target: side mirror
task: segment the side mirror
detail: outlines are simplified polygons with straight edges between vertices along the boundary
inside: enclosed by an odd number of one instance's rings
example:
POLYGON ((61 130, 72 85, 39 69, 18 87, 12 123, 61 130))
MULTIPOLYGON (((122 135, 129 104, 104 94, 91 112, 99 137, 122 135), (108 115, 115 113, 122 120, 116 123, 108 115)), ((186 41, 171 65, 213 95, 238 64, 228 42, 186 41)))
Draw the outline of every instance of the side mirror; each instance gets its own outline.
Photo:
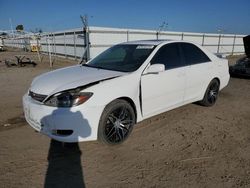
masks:
POLYGON ((158 74, 160 72, 164 72, 165 70, 165 65, 163 64, 152 64, 154 65, 150 65, 144 73, 145 74, 158 74))

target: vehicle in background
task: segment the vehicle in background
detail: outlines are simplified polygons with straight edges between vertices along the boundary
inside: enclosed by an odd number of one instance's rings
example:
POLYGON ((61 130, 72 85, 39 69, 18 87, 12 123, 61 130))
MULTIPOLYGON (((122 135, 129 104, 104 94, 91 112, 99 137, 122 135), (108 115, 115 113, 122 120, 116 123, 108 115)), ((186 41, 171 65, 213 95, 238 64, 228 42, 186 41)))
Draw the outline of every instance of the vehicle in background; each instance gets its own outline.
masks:
POLYGON ((2 38, 0 36, 0 51, 3 51, 4 49, 4 43, 2 38))
POLYGON ((202 47, 193 43, 182 41, 160 40, 147 40, 145 41, 134 41, 118 44, 108 49, 95 58, 84 64, 74 66, 56 70, 39 76, 34 79, 28 91, 23 98, 23 105, 25 117, 28 123, 36 130, 58 141, 67 142, 89 141, 98 139, 107 144, 119 144, 126 140, 130 134, 135 124, 145 119, 181 106, 198 101, 205 106, 210 106, 214 105, 218 97, 219 91, 225 87, 229 81, 228 60, 219 58, 202 47))
POLYGON ((30 44, 30 51, 33 52, 38 52, 36 51, 40 50, 40 46, 39 39, 38 41, 35 37, 31 37, 30 42, 29 40, 30 44))
POLYGON ((250 78, 250 35, 249 35, 245 37, 244 36, 243 40, 245 51, 246 56, 236 61, 236 64, 229 67, 229 71, 231 76, 234 77, 250 78))

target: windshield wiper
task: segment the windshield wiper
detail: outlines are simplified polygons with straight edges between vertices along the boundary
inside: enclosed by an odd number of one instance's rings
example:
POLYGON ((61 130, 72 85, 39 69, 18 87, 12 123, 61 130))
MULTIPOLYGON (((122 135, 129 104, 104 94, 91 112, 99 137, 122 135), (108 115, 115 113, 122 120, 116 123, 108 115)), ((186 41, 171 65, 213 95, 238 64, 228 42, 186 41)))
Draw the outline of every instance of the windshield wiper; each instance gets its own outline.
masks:
POLYGON ((82 64, 82 66, 90 67, 94 67, 89 65, 87 65, 89 64, 82 64))
POLYGON ((113 71, 124 72, 131 72, 129 71, 125 71, 119 70, 108 68, 103 67, 99 66, 94 66, 86 64, 82 64, 82 66, 84 66, 92 68, 100 69, 113 71))
POLYGON ((84 66, 92 68, 103 69, 107 69, 100 66, 95 66, 86 64, 82 64, 82 66, 84 66))

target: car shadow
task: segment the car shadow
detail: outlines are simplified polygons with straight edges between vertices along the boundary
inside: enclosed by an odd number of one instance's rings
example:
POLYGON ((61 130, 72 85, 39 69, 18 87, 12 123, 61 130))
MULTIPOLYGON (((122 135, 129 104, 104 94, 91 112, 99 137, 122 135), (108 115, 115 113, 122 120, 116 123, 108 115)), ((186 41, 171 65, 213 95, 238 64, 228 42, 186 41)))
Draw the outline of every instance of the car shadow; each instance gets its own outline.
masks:
MULTIPOLYGON (((65 143, 57 141, 52 139, 50 143, 50 148, 49 148, 47 160, 48 160, 48 165, 44 185, 45 188, 52 188, 59 187, 61 188, 66 187, 83 188, 85 187, 84 176, 81 161, 81 157, 82 153, 79 147, 78 143, 65 143)), ((73 124, 65 125, 69 129, 74 126, 79 127, 78 132, 78 136, 83 138, 87 137, 91 135, 91 128, 88 122, 88 120, 83 117, 82 113, 78 111, 76 112, 71 112, 69 107, 63 109, 58 109, 54 110, 51 114, 42 118, 41 123, 44 124, 43 128, 48 129, 53 129, 55 128, 53 124, 59 125, 66 121, 67 123, 68 121, 67 117, 73 118, 72 123, 73 124)))

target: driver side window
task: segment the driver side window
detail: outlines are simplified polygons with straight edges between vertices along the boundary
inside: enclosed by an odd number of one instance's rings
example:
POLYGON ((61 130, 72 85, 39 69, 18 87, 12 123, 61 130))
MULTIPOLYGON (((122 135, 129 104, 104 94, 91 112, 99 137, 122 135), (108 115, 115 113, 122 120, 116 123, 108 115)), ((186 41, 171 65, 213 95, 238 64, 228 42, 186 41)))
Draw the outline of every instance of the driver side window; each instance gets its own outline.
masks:
POLYGON ((155 55, 151 61, 151 64, 163 64, 165 65, 165 69, 167 70, 180 67, 182 66, 182 62, 180 53, 179 46, 177 43, 172 43, 161 47, 155 55))

